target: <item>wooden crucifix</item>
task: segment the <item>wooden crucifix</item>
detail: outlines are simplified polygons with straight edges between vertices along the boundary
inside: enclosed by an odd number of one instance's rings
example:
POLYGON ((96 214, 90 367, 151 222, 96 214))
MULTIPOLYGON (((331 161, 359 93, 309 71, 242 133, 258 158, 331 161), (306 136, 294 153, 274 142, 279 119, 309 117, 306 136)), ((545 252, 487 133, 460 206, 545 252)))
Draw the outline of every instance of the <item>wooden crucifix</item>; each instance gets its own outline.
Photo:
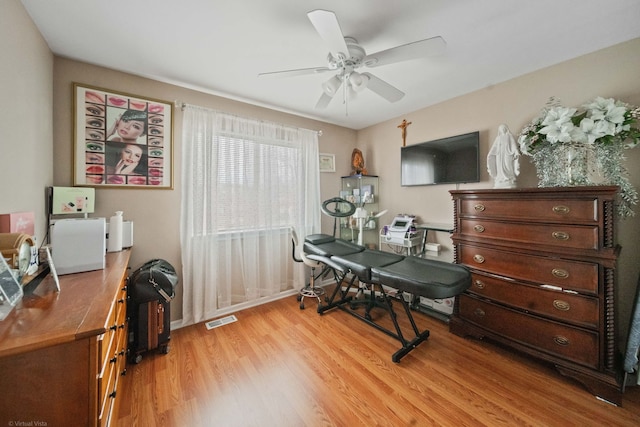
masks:
POLYGON ((402 122, 400 125, 396 126, 402 130, 401 135, 402 135, 403 147, 406 146, 406 129, 410 124, 411 126, 412 122, 407 122, 406 118, 405 120, 404 118, 402 122))

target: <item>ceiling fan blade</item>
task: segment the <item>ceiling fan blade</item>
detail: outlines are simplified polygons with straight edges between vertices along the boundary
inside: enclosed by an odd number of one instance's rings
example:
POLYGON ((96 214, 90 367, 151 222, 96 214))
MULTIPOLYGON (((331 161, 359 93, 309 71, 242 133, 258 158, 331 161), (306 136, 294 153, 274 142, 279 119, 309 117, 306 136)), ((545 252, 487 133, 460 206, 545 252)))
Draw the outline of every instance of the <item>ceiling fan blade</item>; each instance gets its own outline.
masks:
POLYGON ((374 67, 378 66, 436 55, 442 53, 446 47, 446 43, 441 36, 435 37, 410 43, 392 48, 368 55, 364 58, 363 63, 368 67, 374 67))
POLYGON ((289 77, 302 75, 319 74, 328 71, 333 71, 327 67, 315 67, 313 68, 308 68, 287 70, 270 72, 260 73, 259 72, 258 77, 263 78, 272 78, 289 77))
POLYGON ((367 76, 368 80, 367 88, 371 90, 388 101, 393 103, 403 98, 405 94, 403 92, 377 77, 369 73, 362 73, 360 74, 367 76))
POLYGON ((334 12, 318 9, 307 13, 307 15, 316 30, 329 48, 331 53, 336 57, 349 58, 349 52, 343 34, 336 16, 334 12))

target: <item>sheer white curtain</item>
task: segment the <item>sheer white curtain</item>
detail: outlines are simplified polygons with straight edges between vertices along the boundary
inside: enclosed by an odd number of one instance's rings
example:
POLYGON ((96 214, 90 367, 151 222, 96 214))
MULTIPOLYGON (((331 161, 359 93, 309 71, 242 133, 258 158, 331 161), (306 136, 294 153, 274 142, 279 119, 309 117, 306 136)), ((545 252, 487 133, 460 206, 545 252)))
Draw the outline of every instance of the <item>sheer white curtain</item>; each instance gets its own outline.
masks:
POLYGON ((272 298, 282 292, 301 286, 305 281, 303 265, 292 262, 289 227, 294 226, 302 236, 320 231, 320 197, 317 132, 239 117, 196 106, 186 106, 183 119, 183 130, 181 236, 183 272, 183 325, 191 324, 212 318, 238 304, 272 298))

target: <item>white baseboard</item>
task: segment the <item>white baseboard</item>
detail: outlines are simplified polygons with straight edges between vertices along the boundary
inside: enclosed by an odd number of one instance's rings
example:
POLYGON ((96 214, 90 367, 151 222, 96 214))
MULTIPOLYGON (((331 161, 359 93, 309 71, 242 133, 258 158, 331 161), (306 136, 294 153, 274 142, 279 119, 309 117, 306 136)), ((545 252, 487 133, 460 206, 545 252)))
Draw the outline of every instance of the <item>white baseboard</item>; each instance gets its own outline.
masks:
MULTIPOLYGON (((237 304, 218 311, 215 318, 220 317, 246 309, 257 306, 294 295, 298 293, 299 289, 290 289, 292 290, 285 291, 273 296, 260 298, 252 301, 237 304)), ((190 324, 184 324, 182 319, 171 321, 170 330, 176 330, 183 327, 192 325, 190 324)), ((213 319, 208 319, 197 323, 203 323, 213 319)))

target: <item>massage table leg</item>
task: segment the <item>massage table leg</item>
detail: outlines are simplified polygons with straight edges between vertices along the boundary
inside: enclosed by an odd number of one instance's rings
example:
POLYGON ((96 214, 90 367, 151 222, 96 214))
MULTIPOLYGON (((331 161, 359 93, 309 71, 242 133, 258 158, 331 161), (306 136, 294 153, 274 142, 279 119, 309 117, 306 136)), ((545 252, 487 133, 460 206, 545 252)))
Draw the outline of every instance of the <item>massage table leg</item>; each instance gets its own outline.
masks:
POLYGON ((322 314, 327 311, 346 303, 350 302, 353 298, 347 295, 358 277, 353 276, 347 285, 346 289, 342 290, 343 284, 346 274, 341 275, 336 272, 335 273, 336 284, 334 290, 331 295, 328 299, 327 304, 321 307, 318 307, 318 313, 322 314), (339 293, 339 298, 337 301, 336 299, 339 293))
POLYGON ((405 301, 401 292, 398 298, 410 323, 415 336, 411 341, 407 340, 404 336, 398 320, 397 315, 393 308, 393 298, 389 296, 382 286, 378 284, 368 284, 370 287, 370 296, 367 300, 359 301, 353 300, 348 294, 354 283, 357 277, 355 275, 350 281, 346 289, 342 290, 342 282, 337 282, 334 290, 328 304, 318 308, 318 313, 322 314, 325 312, 334 308, 338 308, 361 320, 400 342, 403 346, 392 355, 392 361, 396 363, 418 345, 429 338, 429 331, 427 330, 420 332, 414 319, 408 303, 405 301), (375 322, 370 315, 370 311, 376 306, 386 309, 393 323, 394 330, 391 330, 375 322), (360 303, 365 304, 365 316, 359 313, 354 309, 360 303), (381 295, 381 303, 376 303, 376 285, 381 295), (340 292, 340 299, 335 302, 335 298, 340 292))
POLYGON ((401 342, 402 347, 392 355, 392 361, 397 363, 408 353, 429 337, 429 330, 420 331, 414 319, 410 306, 404 298, 404 293, 432 298, 442 298, 458 295, 471 286, 471 274, 464 266, 413 257, 399 256, 380 251, 351 246, 327 235, 318 235, 307 240, 304 247, 308 258, 317 260, 333 268, 336 286, 326 305, 318 308, 318 313, 322 314, 334 308, 339 308, 401 342), (404 336, 393 307, 393 298, 385 290, 385 286, 398 291, 396 295, 402 305, 415 337, 408 341, 404 336), (386 327, 372 320, 371 311, 376 306, 384 307, 391 318, 393 329, 386 327), (360 288, 355 296, 365 295, 364 284, 369 292, 369 298, 355 300, 350 294, 356 279, 360 279, 360 288), (354 274, 344 290, 344 281, 349 273, 354 274), (364 304, 365 315, 358 313, 355 308, 364 304), (381 297, 376 296, 377 288, 381 297))
POLYGON ((415 336, 411 341, 407 341, 403 336, 396 318, 395 317, 395 313, 393 313, 394 323, 400 340, 403 345, 401 349, 400 349, 392 355, 392 362, 398 363, 402 357, 403 357, 422 342, 428 339, 430 333, 428 329, 421 332, 419 330, 411 312, 409 305, 405 300, 402 292, 399 292, 398 298, 401 302, 414 332, 415 336))

